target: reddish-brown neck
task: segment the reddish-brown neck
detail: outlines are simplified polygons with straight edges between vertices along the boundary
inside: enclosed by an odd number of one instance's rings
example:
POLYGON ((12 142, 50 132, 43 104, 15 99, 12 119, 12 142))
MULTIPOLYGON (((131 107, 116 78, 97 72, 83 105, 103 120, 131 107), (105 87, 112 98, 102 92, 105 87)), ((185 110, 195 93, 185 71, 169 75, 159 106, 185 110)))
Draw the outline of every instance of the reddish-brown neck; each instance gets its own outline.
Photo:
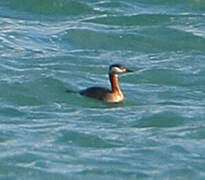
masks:
POLYGON ((111 82, 112 92, 121 92, 118 79, 118 75, 114 74, 109 74, 110 82, 111 82))

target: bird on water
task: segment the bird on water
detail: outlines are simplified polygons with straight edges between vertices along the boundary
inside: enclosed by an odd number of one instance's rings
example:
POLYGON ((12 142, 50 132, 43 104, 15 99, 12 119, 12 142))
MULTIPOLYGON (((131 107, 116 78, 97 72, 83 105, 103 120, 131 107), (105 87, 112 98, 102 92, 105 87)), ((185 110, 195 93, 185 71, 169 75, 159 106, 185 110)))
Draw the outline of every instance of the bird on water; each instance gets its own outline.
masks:
POLYGON ((124 101, 125 98, 123 93, 121 89, 120 88, 119 82, 118 75, 129 72, 134 72, 119 64, 114 64, 109 67, 109 78, 111 85, 111 89, 104 88, 100 87, 91 87, 84 90, 80 91, 80 94, 86 96, 100 100, 105 102, 112 103, 119 103, 123 101, 124 101))

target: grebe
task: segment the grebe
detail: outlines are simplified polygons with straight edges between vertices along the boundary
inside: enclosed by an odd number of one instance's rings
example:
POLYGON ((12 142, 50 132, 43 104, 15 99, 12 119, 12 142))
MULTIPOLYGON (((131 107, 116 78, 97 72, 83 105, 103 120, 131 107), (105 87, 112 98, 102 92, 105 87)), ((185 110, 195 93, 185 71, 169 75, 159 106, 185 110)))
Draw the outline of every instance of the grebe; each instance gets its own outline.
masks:
POLYGON ((98 87, 94 87, 88 88, 84 90, 80 91, 80 94, 86 96, 100 100, 110 103, 117 103, 121 102, 125 99, 123 93, 120 88, 118 80, 118 75, 123 73, 130 72, 134 72, 130 70, 119 64, 114 64, 109 67, 109 77, 111 85, 111 90, 106 88, 98 87))

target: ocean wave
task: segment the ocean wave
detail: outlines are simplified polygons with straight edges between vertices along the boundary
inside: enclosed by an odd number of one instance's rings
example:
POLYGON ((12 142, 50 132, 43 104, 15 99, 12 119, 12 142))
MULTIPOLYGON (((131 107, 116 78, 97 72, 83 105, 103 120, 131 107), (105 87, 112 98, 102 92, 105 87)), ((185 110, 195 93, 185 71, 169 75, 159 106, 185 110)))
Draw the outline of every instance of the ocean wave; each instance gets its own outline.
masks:
POLYGON ((54 15, 52 16, 61 15, 77 15, 90 13, 94 13, 95 11, 85 3, 78 2, 74 1, 60 0, 43 0, 45 1, 37 0, 29 0, 31 1, 23 0, 12 0, 4 2, 6 1, 1 2, 1 4, 3 4, 9 7, 18 11, 20 10, 21 11, 29 12, 46 15, 54 15))

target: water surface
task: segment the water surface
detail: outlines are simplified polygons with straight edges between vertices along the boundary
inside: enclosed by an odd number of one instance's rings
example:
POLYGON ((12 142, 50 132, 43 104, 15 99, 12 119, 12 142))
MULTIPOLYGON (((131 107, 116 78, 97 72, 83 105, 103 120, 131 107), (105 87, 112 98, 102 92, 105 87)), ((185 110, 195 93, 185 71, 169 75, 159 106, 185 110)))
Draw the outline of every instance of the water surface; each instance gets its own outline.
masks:
POLYGON ((205 179, 205 137, 204 133, 205 99, 205 65, 204 61, 205 33, 205 2, 198 0, 175 0, 171 2, 158 0, 149 1, 145 0, 118 0, 93 1, 77 0, 29 0, 1 0, 0 5, 0 139, 0 179, 75 179, 92 180, 158 179, 205 179), (120 78, 121 86, 126 96, 126 101, 121 104, 107 104, 81 96, 77 93, 66 93, 66 90, 78 91, 89 86, 109 86, 107 74, 109 64, 120 63, 136 71, 120 78))

